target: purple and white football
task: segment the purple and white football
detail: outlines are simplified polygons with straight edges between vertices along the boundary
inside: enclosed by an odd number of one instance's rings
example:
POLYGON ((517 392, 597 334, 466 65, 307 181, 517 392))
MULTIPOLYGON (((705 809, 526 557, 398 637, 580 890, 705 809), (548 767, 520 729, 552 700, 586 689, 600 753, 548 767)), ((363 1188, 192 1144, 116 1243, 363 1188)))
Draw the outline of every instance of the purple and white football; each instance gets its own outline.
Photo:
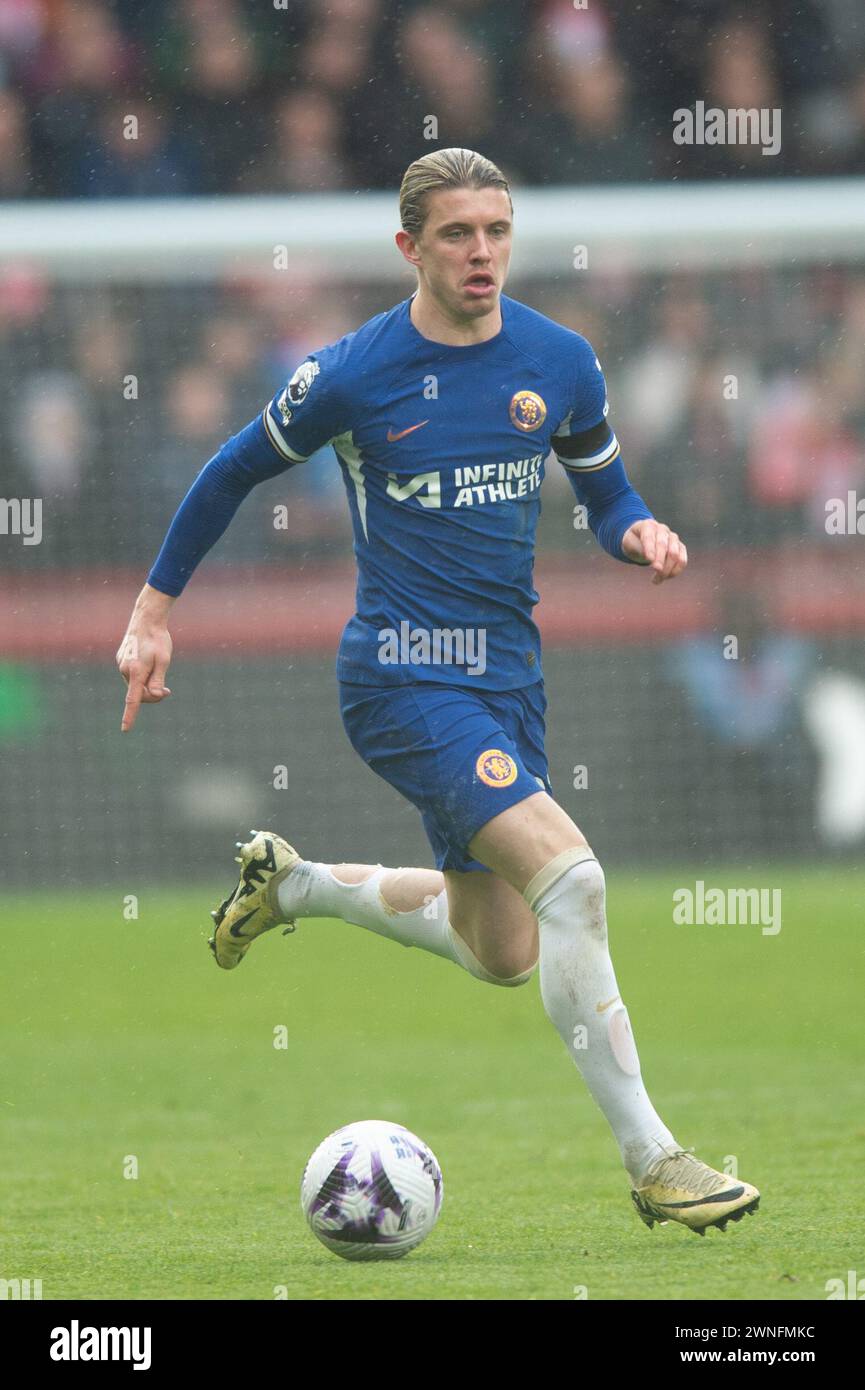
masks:
POLYGON ((329 1250, 350 1261, 400 1258, 426 1238, 437 1221, 443 1199, 443 1183, 440 1165, 428 1145, 403 1126, 377 1119, 346 1125, 329 1136, 315 1149, 305 1168, 301 1184, 301 1206, 312 1231, 329 1250))

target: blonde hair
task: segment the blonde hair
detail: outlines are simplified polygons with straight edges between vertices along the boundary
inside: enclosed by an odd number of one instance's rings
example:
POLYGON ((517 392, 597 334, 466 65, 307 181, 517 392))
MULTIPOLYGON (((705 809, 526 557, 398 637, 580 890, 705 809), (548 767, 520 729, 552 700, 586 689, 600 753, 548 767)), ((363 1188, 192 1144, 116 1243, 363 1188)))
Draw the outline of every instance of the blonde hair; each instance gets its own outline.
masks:
POLYGON ((459 148, 448 148, 431 152, 414 161, 405 172, 401 183, 399 199, 401 227, 410 235, 416 238, 421 233, 428 214, 426 195, 441 189, 471 188, 478 189, 489 187, 502 188, 507 194, 513 211, 509 185, 503 174, 494 163, 475 151, 459 148))

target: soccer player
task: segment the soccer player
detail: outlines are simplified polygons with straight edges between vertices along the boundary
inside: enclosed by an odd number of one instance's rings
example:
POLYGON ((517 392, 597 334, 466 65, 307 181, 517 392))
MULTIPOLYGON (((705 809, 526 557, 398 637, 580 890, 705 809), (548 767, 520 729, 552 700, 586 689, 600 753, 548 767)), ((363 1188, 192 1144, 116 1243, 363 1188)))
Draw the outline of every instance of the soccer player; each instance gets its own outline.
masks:
POLYGON ((132 729, 141 703, 161 702, 171 653, 167 616, 174 600, 254 484, 291 469, 330 442, 342 471, 353 524, 358 573, 357 610, 342 634, 337 669, 343 722, 350 741, 363 760, 420 810, 438 869, 310 863, 274 832, 256 832, 240 849, 239 885, 215 912, 211 947, 219 967, 234 969, 260 934, 307 917, 335 917, 445 958, 487 984, 512 987, 526 983, 539 963, 542 1004, 615 1134, 638 1212, 646 1224, 675 1220, 701 1233, 757 1208, 758 1190, 715 1171, 681 1148, 650 1102, 608 949, 604 873, 582 833, 552 796, 544 750, 545 701, 532 579, 534 540, 545 460, 554 451, 599 543, 615 560, 649 567, 655 585, 676 578, 688 564, 685 544, 656 518, 627 481, 610 423, 601 364, 586 339, 502 293, 511 251, 513 210, 507 181, 493 163, 473 151, 445 148, 412 162, 401 183, 398 249, 418 275, 415 294, 305 360, 254 422, 226 442, 203 469, 180 506, 137 603, 116 659, 128 686, 122 729, 132 729))

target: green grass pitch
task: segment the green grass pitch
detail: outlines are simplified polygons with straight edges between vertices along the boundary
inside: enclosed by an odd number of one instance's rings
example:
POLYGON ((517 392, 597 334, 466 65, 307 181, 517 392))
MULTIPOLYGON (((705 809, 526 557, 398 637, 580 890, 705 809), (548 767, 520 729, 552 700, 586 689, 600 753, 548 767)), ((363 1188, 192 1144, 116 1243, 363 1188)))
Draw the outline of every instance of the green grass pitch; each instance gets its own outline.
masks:
POLYGON ((447 963, 338 922, 302 922, 293 937, 264 937, 234 974, 218 972, 207 949, 208 911, 229 882, 173 893, 139 890, 139 919, 125 920, 123 892, 6 898, 0 1100, 3 1164, 0 1278, 41 1278, 44 1299, 574 1299, 584 1288, 589 1299, 797 1300, 825 1298, 826 1280, 865 1272, 857 1227, 863 1160, 861 994, 865 873, 849 869, 807 871, 761 868, 711 877, 712 883, 782 887, 784 925, 774 938, 754 926, 673 926, 672 890, 708 874, 608 874, 608 907, 614 963, 631 1016, 651 1097, 678 1139, 716 1167, 730 1154, 764 1195, 759 1214, 701 1239, 672 1224, 649 1232, 636 1217, 611 1135, 542 1009, 536 981, 513 992, 482 985, 447 963), (316 1144, 337 1126, 361 1118, 391 1118, 415 1130, 433 1147, 443 1167, 446 1193, 440 1222, 425 1244, 400 1262, 353 1266, 329 1254, 308 1232, 297 1204, 302 1165, 316 1144), (273 1046, 282 1025, 287 1046, 273 1046))

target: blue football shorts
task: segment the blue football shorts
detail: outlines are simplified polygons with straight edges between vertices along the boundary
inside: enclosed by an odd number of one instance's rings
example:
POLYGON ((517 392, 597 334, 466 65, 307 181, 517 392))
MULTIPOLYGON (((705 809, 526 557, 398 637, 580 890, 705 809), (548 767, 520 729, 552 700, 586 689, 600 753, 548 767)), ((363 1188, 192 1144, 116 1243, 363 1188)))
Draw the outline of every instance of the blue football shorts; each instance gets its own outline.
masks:
POLYGON ((499 813, 542 789, 552 794, 544 748, 546 699, 542 679, 521 689, 499 692, 428 682, 388 688, 339 682, 341 715, 350 742, 364 762, 418 809, 440 870, 485 871, 485 867, 469 855, 467 846, 478 830, 499 813))

